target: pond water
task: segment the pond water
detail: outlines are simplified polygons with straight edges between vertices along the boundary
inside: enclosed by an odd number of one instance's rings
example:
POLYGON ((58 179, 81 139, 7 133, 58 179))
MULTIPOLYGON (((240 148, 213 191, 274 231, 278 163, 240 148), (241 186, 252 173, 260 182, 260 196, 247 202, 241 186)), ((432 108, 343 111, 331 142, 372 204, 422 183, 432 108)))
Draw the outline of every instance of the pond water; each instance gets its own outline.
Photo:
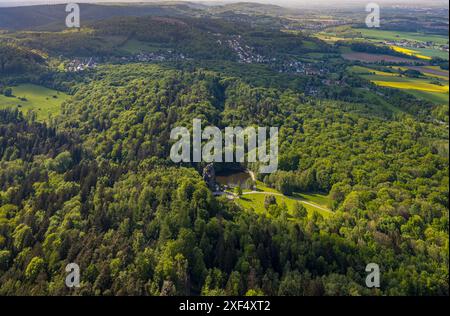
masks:
POLYGON ((224 174, 220 174, 216 175, 216 182, 222 185, 226 185, 230 187, 235 187, 239 186, 244 189, 250 189, 249 184, 248 186, 247 180, 251 179, 251 175, 247 172, 241 171, 239 172, 235 172, 224 174))

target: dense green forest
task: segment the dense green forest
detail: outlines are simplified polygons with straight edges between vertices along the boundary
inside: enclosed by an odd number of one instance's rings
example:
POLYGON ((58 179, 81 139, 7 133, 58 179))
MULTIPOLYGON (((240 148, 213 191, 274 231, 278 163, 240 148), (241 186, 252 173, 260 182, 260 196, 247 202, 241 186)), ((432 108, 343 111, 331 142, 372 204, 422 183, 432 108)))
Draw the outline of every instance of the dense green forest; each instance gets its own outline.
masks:
POLYGON ((38 70, 42 70, 44 61, 41 56, 29 50, 24 49, 18 46, 6 43, 1 43, 0 48, 0 75, 13 74, 23 73, 26 72, 31 73, 38 70))
POLYGON ((64 27, 65 5, 0 8, 0 295, 353 295, 449 295, 449 148, 448 61, 444 53, 448 46, 448 9, 385 8, 381 30, 364 29, 365 10, 351 9, 298 10, 252 3, 240 3, 216 6, 178 2, 169 4, 105 5, 82 4, 82 28, 68 29, 64 27), (245 170, 250 186, 213 189, 203 174, 212 167, 206 163, 174 163, 170 158, 172 128, 183 126, 191 130, 193 119, 200 119, 203 126, 279 127, 279 152, 278 171, 260 175, 258 163, 213 164, 215 172, 245 170), (366 267, 370 262, 380 265, 381 287, 366 287, 366 267), (68 263, 80 265, 81 287, 69 288, 65 283, 68 263))
POLYGON ((128 64, 99 66, 85 83, 74 85, 72 97, 64 103, 60 115, 45 123, 36 121, 33 115, 14 110, 0 110, 0 294, 127 295, 448 295, 449 224, 448 219, 448 130, 446 126, 427 121, 416 108, 393 115, 377 105, 315 98, 294 90, 253 85, 240 78, 196 67, 186 71, 160 65, 128 64), (258 215, 222 197, 214 197, 201 177, 202 165, 176 165, 169 160, 170 130, 177 125, 191 126, 193 117, 218 127, 255 125, 280 127, 280 170, 268 176, 256 175, 260 180, 288 195, 294 192, 331 192, 333 215, 328 218, 315 214, 308 218, 301 207, 291 215, 283 203, 267 205, 267 215, 258 215), (381 289, 365 288, 365 266, 371 262, 379 263, 382 272, 381 289), (70 261, 80 264, 81 288, 71 290, 64 285, 65 267, 70 261))

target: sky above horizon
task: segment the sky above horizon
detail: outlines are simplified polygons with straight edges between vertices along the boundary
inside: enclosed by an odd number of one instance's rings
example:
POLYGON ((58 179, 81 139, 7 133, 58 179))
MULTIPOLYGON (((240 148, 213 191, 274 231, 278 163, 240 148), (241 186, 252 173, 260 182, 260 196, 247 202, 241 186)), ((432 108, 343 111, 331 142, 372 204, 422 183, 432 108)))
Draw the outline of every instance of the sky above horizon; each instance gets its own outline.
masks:
POLYGON ((4 5, 15 5, 20 3, 33 4, 42 4, 73 3, 78 3, 89 2, 93 3, 98 2, 108 3, 141 2, 150 2, 148 3, 157 2, 166 2, 183 1, 196 2, 208 4, 208 3, 213 4, 215 3, 220 4, 238 2, 254 2, 266 4, 271 4, 295 7, 295 6, 316 5, 357 4, 359 3, 366 4, 370 2, 396 4, 422 4, 426 3, 427 5, 445 3, 447 8, 449 3, 445 0, 367 0, 313 0, 315 1, 307 0, 78 0, 80 1, 74 0, 0 0, 0 4, 4 5))

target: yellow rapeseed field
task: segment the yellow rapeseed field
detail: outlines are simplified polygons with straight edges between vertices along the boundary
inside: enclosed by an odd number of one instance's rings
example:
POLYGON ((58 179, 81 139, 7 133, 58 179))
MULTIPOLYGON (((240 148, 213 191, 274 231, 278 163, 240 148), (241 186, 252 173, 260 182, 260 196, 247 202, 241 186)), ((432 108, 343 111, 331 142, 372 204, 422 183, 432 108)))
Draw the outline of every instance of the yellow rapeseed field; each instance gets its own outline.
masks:
POLYGON ((431 60, 431 57, 420 54, 416 51, 409 49, 397 46, 391 45, 393 46, 389 46, 395 51, 409 56, 413 56, 422 59, 427 60, 431 60))
POLYGON ((422 82, 402 82, 382 81, 372 81, 376 84, 380 86, 396 88, 401 89, 405 89, 416 90, 432 92, 447 93, 449 92, 449 87, 450 86, 446 85, 441 86, 422 82))

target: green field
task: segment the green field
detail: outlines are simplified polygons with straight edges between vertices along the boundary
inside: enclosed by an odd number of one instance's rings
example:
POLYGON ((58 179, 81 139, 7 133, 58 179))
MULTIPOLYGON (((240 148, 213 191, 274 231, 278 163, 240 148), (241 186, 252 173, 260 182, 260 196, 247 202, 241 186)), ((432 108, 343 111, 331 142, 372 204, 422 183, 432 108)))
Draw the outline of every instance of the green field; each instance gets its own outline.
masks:
MULTIPOLYGON (((256 181, 256 191, 263 192, 267 192, 279 194, 280 192, 273 188, 271 188, 267 186, 262 182, 260 181, 256 181)), ((245 190, 242 192, 251 192, 251 190, 245 190)))
POLYGON ((48 119, 50 115, 54 116, 59 113, 61 104, 68 98, 68 94, 33 84, 23 84, 12 87, 13 95, 12 97, 7 97, 3 95, 0 95, 0 108, 19 108, 23 113, 27 113, 28 110, 32 110, 36 112, 38 120, 44 121, 48 119))
POLYGON ((426 99, 435 104, 448 104, 449 102, 449 94, 440 93, 432 92, 427 92, 416 90, 408 90, 408 94, 409 93, 419 98, 426 99))
POLYGON ((156 47, 155 44, 151 44, 137 40, 133 39, 129 39, 131 40, 126 41, 124 45, 120 46, 120 50, 128 54, 136 54, 144 52, 156 52, 162 48, 160 47, 156 47))
POLYGON ((448 43, 449 41, 447 37, 439 35, 426 34, 410 32, 393 31, 381 30, 365 28, 357 28, 352 30, 359 32, 366 38, 381 40, 396 40, 403 39, 413 41, 418 41, 422 42, 431 41, 437 44, 443 45, 448 43))
POLYGON ((390 72, 373 69, 367 67, 359 66, 352 66, 350 69, 352 73, 367 75, 374 75, 385 76, 394 77, 398 76, 398 74, 394 72, 390 72))
POLYGON ((438 49, 424 48, 414 48, 414 50, 423 55, 431 57, 437 57, 448 60, 449 59, 449 55, 446 51, 436 50, 438 49))
POLYGON ((272 188, 267 187, 263 183, 258 181, 256 193, 251 193, 247 190, 240 198, 235 200, 239 205, 247 209, 252 209, 259 214, 267 214, 266 210, 264 206, 264 201, 266 196, 271 194, 275 196, 278 205, 285 203, 289 212, 294 209, 294 205, 299 202, 305 207, 310 217, 315 211, 325 217, 329 217, 333 212, 329 209, 330 201, 327 195, 319 194, 294 193, 293 197, 283 195, 278 191, 272 188))
POLYGON ((329 208, 331 203, 330 198, 326 195, 319 193, 294 193, 294 196, 302 199, 303 200, 314 203, 321 206, 325 208, 329 208))

